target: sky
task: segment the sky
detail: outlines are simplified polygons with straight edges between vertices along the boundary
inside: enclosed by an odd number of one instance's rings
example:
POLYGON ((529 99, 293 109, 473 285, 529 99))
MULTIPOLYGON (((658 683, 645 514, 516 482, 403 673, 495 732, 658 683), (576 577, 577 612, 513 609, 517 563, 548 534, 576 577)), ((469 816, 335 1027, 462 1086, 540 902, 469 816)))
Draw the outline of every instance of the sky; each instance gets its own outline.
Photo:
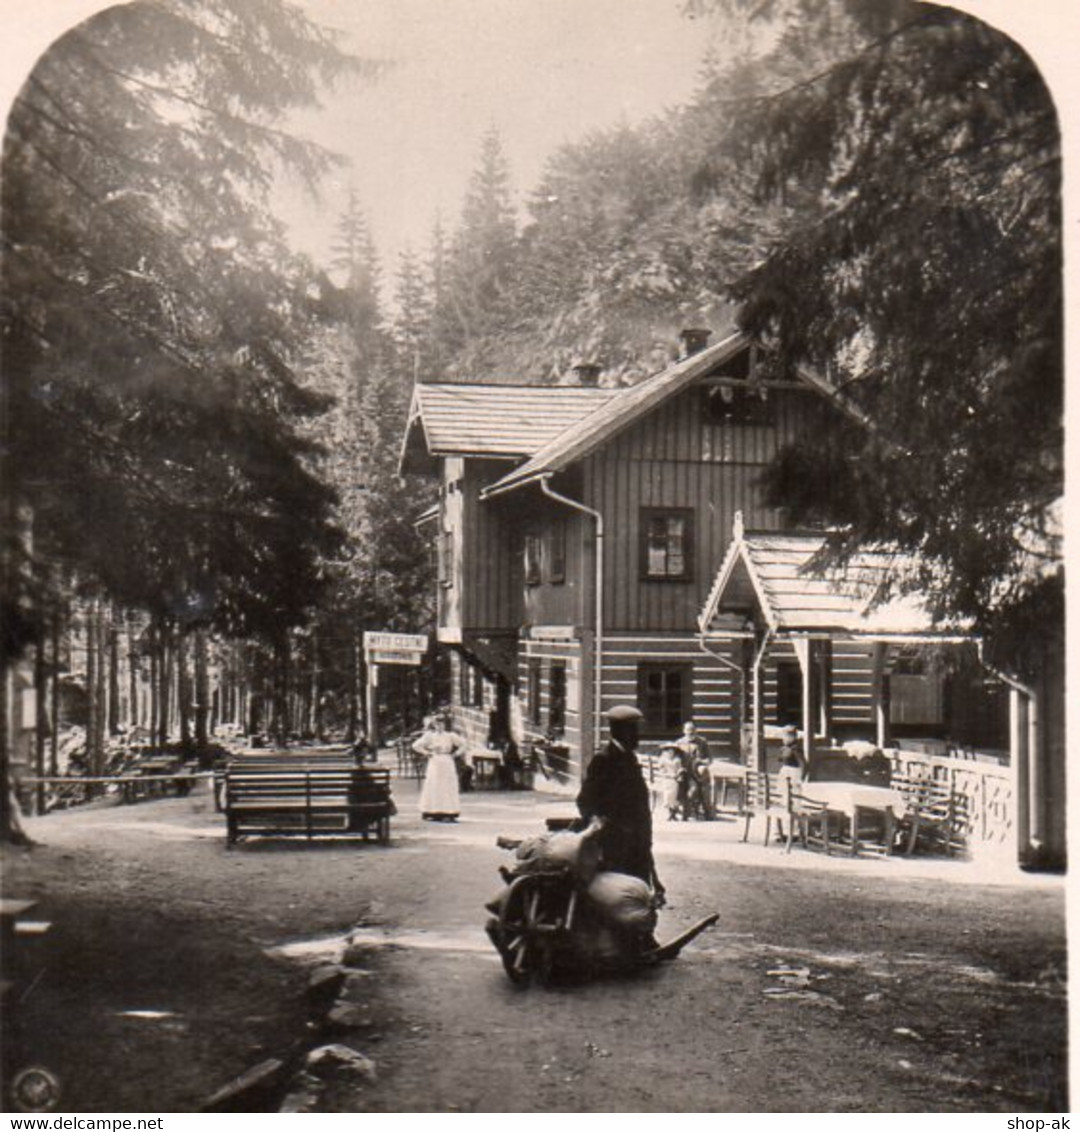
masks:
MULTIPOLYGON (((392 278, 403 247, 424 252, 437 213, 449 229, 454 228, 483 133, 493 125, 502 136, 519 204, 536 185, 545 162, 561 144, 624 121, 634 124, 687 101, 698 82, 701 62, 710 41, 722 54, 729 40, 709 24, 682 16, 682 0, 297 0, 314 21, 341 29, 347 49, 394 63, 378 83, 352 84, 325 98, 324 112, 299 117, 293 124, 299 132, 348 156, 351 165, 325 184, 321 201, 311 201, 297 187, 282 186, 275 199, 297 247, 326 262, 336 225, 353 187, 375 237, 385 276, 392 278)), ((1080 97, 1064 98, 1065 82, 1079 75, 1080 0, 955 0, 955 5, 983 16, 1031 48, 1057 95, 1068 128, 1080 110, 1080 97)), ((0 0, 0 107, 7 107, 38 54, 61 32, 107 4, 100 0, 39 0, 34 5, 0 0)))
POLYGON ((325 101, 325 112, 295 119, 298 131, 349 156, 351 165, 326 183, 323 202, 316 206, 297 189, 278 194, 299 247, 325 260, 335 224, 345 207, 352 187, 368 220, 387 275, 393 275, 402 249, 425 250, 436 214, 452 230, 457 220, 468 181, 477 163, 481 136, 494 126, 502 139, 519 205, 540 178, 544 163, 562 144, 624 121, 634 124, 687 101, 696 86, 710 33, 706 25, 681 16, 679 0, 366 0, 303 0, 303 7, 315 21, 345 32, 344 46, 358 54, 386 60, 392 64, 378 82, 356 82, 325 101))

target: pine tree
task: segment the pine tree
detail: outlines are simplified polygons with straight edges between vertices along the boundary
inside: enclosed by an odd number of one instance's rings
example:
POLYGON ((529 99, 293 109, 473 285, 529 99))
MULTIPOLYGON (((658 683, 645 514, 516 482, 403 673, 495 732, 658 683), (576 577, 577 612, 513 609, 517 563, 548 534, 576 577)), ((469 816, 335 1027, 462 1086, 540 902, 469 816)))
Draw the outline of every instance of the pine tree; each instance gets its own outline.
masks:
POLYGON ((377 254, 366 216, 359 206, 355 191, 350 191, 347 208, 338 221, 336 235, 332 248, 331 268, 339 277, 345 319, 361 339, 370 338, 379 327, 381 321, 380 298, 380 270, 377 254))
POLYGON ((194 617, 232 633, 257 633, 302 619, 319 586, 316 563, 339 539, 328 518, 333 495, 308 472, 296 421, 323 408, 321 400, 299 387, 294 367, 312 323, 309 271, 288 250, 265 202, 274 168, 287 167, 313 183, 333 162, 332 156, 277 129, 284 112, 314 103, 320 83, 362 68, 292 6, 275 0, 139 0, 103 11, 62 37, 40 60, 12 108, 4 149, 2 197, 4 382, 0 383, 1 620, 6 626, 0 675, 5 675, 33 631, 45 560, 62 560, 95 595, 151 611, 161 628, 194 617), (28 514, 35 540, 28 569, 10 519, 28 514))
POLYGON ((395 315, 393 320, 392 335, 401 370, 404 376, 414 382, 421 380, 431 364, 431 298, 418 257, 409 247, 400 254, 394 299, 395 315))
MULTIPOLYGON (((1063 599, 1055 516, 1063 488, 1063 331, 1059 132, 1052 101, 1029 57, 991 27, 949 8, 901 2, 795 0, 761 7, 764 15, 784 20, 766 63, 772 76, 764 95, 728 109, 737 124, 718 147, 717 159, 741 162, 754 171, 757 199, 778 212, 776 232, 760 263, 732 287, 745 329, 770 343, 780 366, 806 365, 827 377, 873 420, 874 428, 848 428, 841 447, 812 442, 785 453, 771 480, 775 499, 785 499, 795 522, 815 517, 839 525, 839 549, 886 541, 918 553, 925 567, 903 583, 941 594, 941 613, 970 617, 1016 670, 1024 670, 1024 629, 1046 617, 1063 599)), ((747 8, 738 0, 723 7, 736 16, 747 8)))
POLYGON ((484 336, 502 328, 509 313, 506 301, 506 290, 513 272, 516 243, 516 222, 511 194, 509 169, 498 132, 492 127, 481 140, 478 165, 471 178, 463 205, 460 225, 453 242, 449 265, 449 300, 460 329, 467 366, 469 349, 483 340, 484 336))

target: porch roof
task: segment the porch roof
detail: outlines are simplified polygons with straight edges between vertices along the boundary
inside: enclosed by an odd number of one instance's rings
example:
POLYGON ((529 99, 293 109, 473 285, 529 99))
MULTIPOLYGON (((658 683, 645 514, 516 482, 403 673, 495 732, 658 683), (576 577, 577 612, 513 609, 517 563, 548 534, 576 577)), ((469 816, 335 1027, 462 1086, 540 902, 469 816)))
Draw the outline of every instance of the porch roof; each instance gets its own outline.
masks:
POLYGON ((890 584, 912 571, 917 562, 913 556, 886 548, 859 551, 843 568, 824 568, 819 564, 826 542, 825 533, 743 531, 737 518, 734 537, 698 621, 703 637, 745 636, 740 619, 758 610, 773 633, 782 636, 825 636, 885 640, 898 638, 942 641, 971 639, 964 625, 935 623, 925 596, 917 593, 890 593, 890 584))

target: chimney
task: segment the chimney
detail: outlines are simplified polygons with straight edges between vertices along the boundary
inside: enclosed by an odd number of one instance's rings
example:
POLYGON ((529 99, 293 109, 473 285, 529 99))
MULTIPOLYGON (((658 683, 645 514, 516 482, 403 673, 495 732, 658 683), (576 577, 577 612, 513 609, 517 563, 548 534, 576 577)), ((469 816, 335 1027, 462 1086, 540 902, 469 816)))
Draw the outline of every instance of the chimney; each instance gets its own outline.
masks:
POLYGON ((594 388, 598 386, 602 368, 599 364, 590 362, 577 362, 571 367, 575 376, 577 384, 582 387, 594 388))
POLYGON ((680 333, 679 337, 682 345, 684 358, 689 357, 701 351, 707 346, 712 331, 706 328, 684 328, 680 333))

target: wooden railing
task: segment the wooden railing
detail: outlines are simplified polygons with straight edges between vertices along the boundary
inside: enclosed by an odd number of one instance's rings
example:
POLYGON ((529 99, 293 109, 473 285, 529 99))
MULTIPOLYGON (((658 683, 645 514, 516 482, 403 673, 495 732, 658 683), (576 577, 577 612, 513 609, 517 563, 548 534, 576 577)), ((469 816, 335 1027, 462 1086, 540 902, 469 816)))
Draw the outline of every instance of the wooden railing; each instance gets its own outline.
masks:
POLYGON ((107 798, 123 803, 130 803, 145 798, 162 797, 170 794, 187 795, 199 780, 211 777, 209 773, 181 770, 166 774, 128 774, 105 776, 44 777, 32 776, 21 778, 17 784, 21 799, 31 813, 38 814, 107 798), (39 804, 44 797, 44 810, 39 804))
POLYGON ((1010 769, 997 763, 976 758, 960 758, 954 755, 939 755, 904 749, 890 749, 883 752, 889 757, 894 773, 907 779, 925 778, 938 783, 947 784, 963 799, 966 828, 962 831, 968 844, 1006 845, 1015 838, 1015 806, 1010 769))

